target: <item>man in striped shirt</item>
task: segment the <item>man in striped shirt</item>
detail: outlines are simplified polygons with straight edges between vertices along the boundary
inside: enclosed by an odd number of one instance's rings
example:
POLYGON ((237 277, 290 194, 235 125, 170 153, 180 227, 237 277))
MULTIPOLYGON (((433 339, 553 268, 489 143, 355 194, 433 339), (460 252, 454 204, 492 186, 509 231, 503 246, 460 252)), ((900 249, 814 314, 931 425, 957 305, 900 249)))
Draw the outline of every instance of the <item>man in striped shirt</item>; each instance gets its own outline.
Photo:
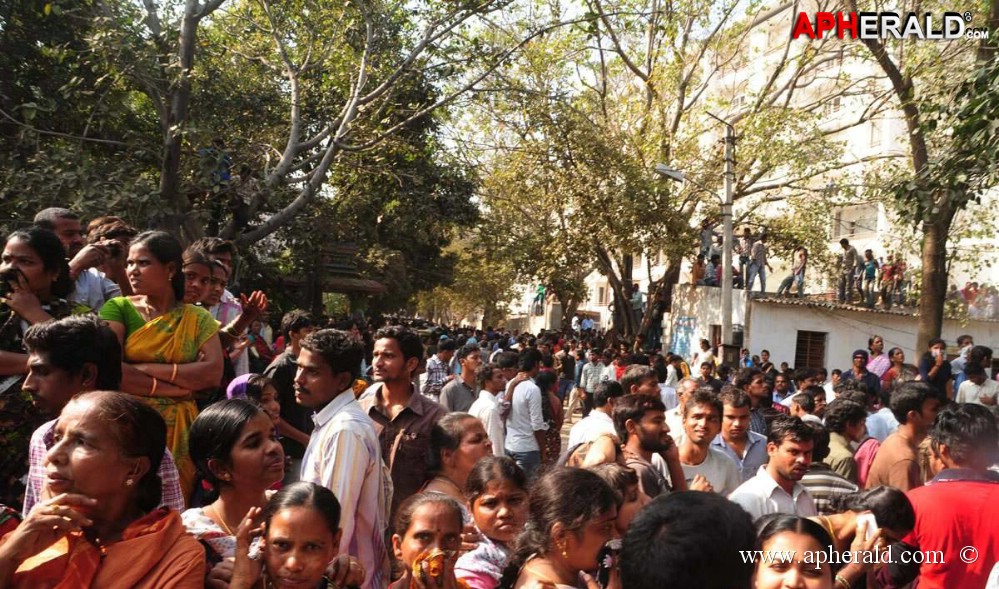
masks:
POLYGON ((812 497, 819 515, 832 515, 839 512, 834 506, 835 499, 840 496, 858 492, 859 487, 836 472, 824 461, 828 456, 829 452, 830 434, 821 424, 809 423, 814 432, 813 461, 800 482, 808 491, 812 497))
MULTIPOLYGON (((36 429, 30 438, 28 474, 22 513, 26 515, 39 500, 46 480, 45 459, 49 449, 55 444, 54 433, 56 419, 64 406, 76 395, 93 390, 118 390, 121 379, 121 348, 116 335, 104 322, 91 315, 80 315, 34 325, 25 333, 24 342, 28 352, 28 372, 21 390, 31 395, 33 403, 42 415, 54 418, 36 429)), ((169 450, 165 450, 158 472, 162 485, 161 506, 183 511, 186 506, 180 489, 178 473, 169 450)))
POLYGON ((367 573, 363 589, 377 589, 388 585, 389 562, 384 540, 388 517, 390 488, 378 438, 371 421, 355 399, 352 386, 359 374, 363 351, 360 342, 344 331, 325 329, 309 334, 301 343, 301 349, 296 361, 295 395, 298 403, 315 411, 313 418, 315 426, 303 459, 301 480, 321 485, 333 491, 341 505, 341 537, 339 553, 357 556, 367 573))

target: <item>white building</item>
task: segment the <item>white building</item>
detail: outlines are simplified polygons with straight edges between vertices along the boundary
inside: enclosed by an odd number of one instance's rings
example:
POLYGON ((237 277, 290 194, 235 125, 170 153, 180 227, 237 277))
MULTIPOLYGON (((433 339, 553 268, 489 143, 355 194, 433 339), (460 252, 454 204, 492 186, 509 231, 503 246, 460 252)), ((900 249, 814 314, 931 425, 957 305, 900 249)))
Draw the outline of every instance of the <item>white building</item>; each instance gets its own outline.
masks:
MULTIPOLYGON (((807 299, 748 298, 743 291, 736 291, 733 307, 736 346, 748 348, 753 355, 768 349, 773 363, 787 362, 792 367, 820 367, 845 369, 850 366, 853 350, 867 348, 870 336, 879 335, 884 339, 886 352, 894 346, 904 349, 906 362, 915 364, 925 350, 916 350, 917 320, 911 309, 874 310, 857 307, 848 307, 829 301, 807 299)), ((675 290, 672 311, 664 321, 664 347, 689 359, 701 339, 707 339, 716 346, 721 340, 721 288, 681 285, 675 290)), ((952 353, 958 335, 971 334, 977 343, 993 346, 999 343, 999 321, 971 320, 963 324, 953 319, 946 319, 941 336, 948 342, 952 353)))

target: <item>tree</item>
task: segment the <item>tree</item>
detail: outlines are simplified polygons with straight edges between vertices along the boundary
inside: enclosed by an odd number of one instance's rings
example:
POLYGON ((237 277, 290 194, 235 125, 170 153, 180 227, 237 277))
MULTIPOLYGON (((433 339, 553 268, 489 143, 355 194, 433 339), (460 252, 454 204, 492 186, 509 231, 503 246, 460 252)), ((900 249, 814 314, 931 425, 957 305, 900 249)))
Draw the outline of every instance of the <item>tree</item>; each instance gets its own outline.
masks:
MULTIPOLYGON (((886 189, 901 216, 920 228, 923 234, 921 292, 916 350, 926 349, 929 340, 941 334, 947 286, 947 242, 955 215, 986 190, 999 184, 999 133, 999 98, 995 89, 995 80, 999 78, 996 34, 999 30, 999 0, 991 0, 986 7, 991 35, 981 41, 973 53, 963 39, 957 42, 917 45, 911 41, 900 41, 901 47, 891 46, 878 39, 864 39, 863 44, 890 82, 892 91, 905 120, 909 151, 909 170, 886 189), (897 56, 905 54, 908 61, 902 62, 897 56)), ((849 9, 858 13, 857 0, 848 0, 849 9)))
POLYGON ((429 1, 403 6, 386 3, 273 2, 262 0, 240 4, 228 18, 229 26, 239 26, 249 41, 231 50, 249 62, 259 63, 283 79, 288 109, 286 137, 274 149, 281 156, 268 171, 264 180, 265 188, 293 187, 294 198, 251 228, 238 234, 237 242, 251 244, 280 228, 327 191, 335 193, 327 184, 328 174, 354 154, 369 151, 475 87, 531 37, 515 38, 493 34, 490 45, 482 42, 480 30, 490 30, 489 17, 504 9, 510 0, 489 0, 467 3, 429 1), (414 99, 405 90, 421 79, 438 90, 414 99))
POLYGON ((550 154, 543 152, 532 153, 524 144, 519 151, 507 158, 491 162, 491 173, 484 176, 481 192, 485 208, 479 234, 488 237, 489 249, 496 257, 508 261, 516 273, 514 278, 523 283, 539 282, 559 301, 562 312, 561 323, 567 325, 586 296, 585 279, 593 267, 591 250, 574 222, 579 213, 573 212, 575 201, 570 193, 571 186, 550 159, 550 154))
MULTIPOLYGON (((157 192, 165 213, 159 216, 159 224, 188 238, 199 237, 207 220, 221 221, 221 232, 248 246, 275 232, 321 198, 339 196, 327 180, 354 154, 371 152, 473 89, 529 40, 557 23, 536 22, 537 27, 521 38, 508 35, 497 23, 511 0, 486 0, 468 3, 428 0, 402 5, 383 1, 353 3, 307 0, 275 3, 270 0, 144 0, 140 3, 121 0, 94 0, 91 11, 80 15, 89 28, 85 43, 71 56, 90 69, 109 77, 130 95, 127 110, 156 125, 157 192), (237 104, 250 118, 235 125, 251 126, 256 118, 262 124, 257 133, 246 133, 249 145, 225 140, 234 123, 197 85, 208 82, 199 68, 214 58, 227 60, 229 70, 249 73, 239 81, 251 95, 237 104), (225 163, 231 152, 242 149, 266 165, 257 171, 260 191, 241 212, 219 220, 227 212, 210 197, 230 190, 236 172, 225 163), (222 182, 200 183, 196 170, 206 159, 217 158, 222 182), (433 91, 411 91, 423 85, 433 91), (284 113, 275 121, 276 106, 284 113)), ((106 140, 129 151, 135 144, 128 136, 106 140)), ((17 123, 40 132, 31 122, 17 119, 17 123)))
MULTIPOLYGON (((492 2, 461 7, 430 1, 413 15, 390 4, 370 3, 364 6, 304 1, 273 6, 265 2, 125 2, 106 0, 65 11, 18 4, 5 14, 5 42, 12 49, 0 61, 23 75, 6 83, 4 94, 17 97, 16 120, 0 127, 13 148, 1 157, 7 172, 0 175, 0 212, 12 225, 23 221, 25 199, 39 208, 50 205, 71 206, 89 218, 112 211, 142 227, 150 220, 189 239, 207 232, 235 239, 276 215, 285 214, 255 253, 243 248, 247 258, 270 281, 278 271, 305 272, 321 262, 326 240, 315 240, 316 228, 329 229, 328 238, 357 243, 362 269, 393 284, 391 293, 374 301, 373 308, 399 308, 413 292, 451 282, 454 261, 443 252, 459 228, 473 225, 477 211, 470 201, 475 177, 447 155, 439 140, 440 107, 459 92, 447 80, 467 73, 460 56, 440 57, 460 46, 472 51, 473 36, 464 28, 502 3, 492 2), (323 130, 336 118, 342 123, 341 142, 371 140, 363 149, 340 149, 323 130), (274 183, 289 137, 289 117, 296 120, 293 165, 274 183), (307 185, 318 186, 294 215, 287 214, 307 185), (343 119, 343 104, 351 99, 356 111, 343 119), (321 170, 319 154, 337 153, 321 170), (306 132, 319 139, 310 146, 304 142, 306 132)), ((482 50, 483 61, 501 50, 482 50)))
POLYGON ((467 318, 480 317, 483 328, 500 324, 508 314, 507 302, 513 298, 517 275, 512 266, 491 248, 489 236, 477 234, 473 237, 459 240, 448 249, 455 256, 454 279, 451 284, 439 286, 431 290, 425 291, 417 297, 417 309, 420 314, 445 324, 457 323, 467 318))
MULTIPOLYGON (((863 92, 868 79, 846 79, 825 71, 839 57, 831 43, 821 42, 797 54, 789 37, 772 60, 760 60, 767 70, 763 82, 753 87, 732 75, 746 68, 738 61, 749 59, 749 36, 769 27, 763 8, 753 4, 742 14, 739 4, 690 1, 668 6, 654 0, 591 0, 584 2, 585 26, 546 37, 523 53, 514 72, 492 79, 493 91, 484 96, 505 144, 491 137, 489 142, 515 154, 535 153, 536 174, 571 198, 563 208, 573 218, 582 218, 568 243, 584 246, 613 289, 616 309, 628 307, 635 254, 642 253, 645 260, 664 259, 665 272, 652 277, 648 297, 652 309, 637 323, 631 313, 619 313, 615 327, 627 337, 643 332, 669 308, 683 259, 694 249, 695 227, 717 215, 722 163, 721 147, 708 141, 715 124, 705 113, 718 113, 738 128, 739 143, 734 200, 750 206, 816 190, 812 179, 859 163, 841 159, 835 135, 874 116, 884 103, 875 104, 839 125, 823 125, 825 107, 833 98, 863 92), (695 181, 679 187, 654 178, 651 170, 661 161, 683 170, 695 181), (515 105, 504 107, 498 92, 511 93, 514 100, 537 104, 520 112, 515 105), (818 95, 810 89, 821 82, 828 92, 818 95)), ((538 187, 544 182, 523 171, 507 175, 519 183, 497 181, 515 196, 529 180, 538 187)), ((538 196, 523 199, 529 204, 544 202, 538 196)), ((487 160, 485 168, 497 173, 487 160)))
POLYGON ((48 206, 71 206, 89 215, 104 214, 108 209, 140 218, 159 209, 157 199, 152 197, 148 166, 155 163, 155 146, 142 141, 143 134, 152 127, 129 108, 133 98, 119 78, 80 57, 88 52, 94 31, 95 3, 89 0, 80 2, 11 0, 0 4, 0 147, 0 232, 4 233, 29 221, 34 212, 48 206))

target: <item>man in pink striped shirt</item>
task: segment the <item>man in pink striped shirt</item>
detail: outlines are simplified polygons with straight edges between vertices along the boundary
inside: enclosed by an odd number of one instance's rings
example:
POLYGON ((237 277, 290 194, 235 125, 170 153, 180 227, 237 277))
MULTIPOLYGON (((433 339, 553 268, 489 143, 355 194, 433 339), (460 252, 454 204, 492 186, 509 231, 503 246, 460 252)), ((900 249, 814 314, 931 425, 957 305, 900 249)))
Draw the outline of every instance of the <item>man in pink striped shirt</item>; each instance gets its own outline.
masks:
MULTIPOLYGON (((60 320, 34 325, 25 334, 24 343, 29 353, 27 376, 21 389, 30 394, 35 405, 44 416, 57 417, 65 405, 77 394, 95 390, 118 390, 121 379, 121 349, 116 335, 103 321, 93 316, 71 316, 60 320)), ((35 429, 30 441, 29 452, 29 471, 23 509, 25 515, 41 498, 46 476, 45 458, 54 441, 53 434, 56 418, 35 429)), ((170 452, 166 450, 158 472, 162 483, 161 506, 183 511, 185 507, 179 484, 177 471, 170 452)))
POLYGON ((341 537, 339 553, 357 557, 367 572, 363 589, 380 589, 388 584, 389 564, 385 541, 391 493, 391 479, 382 460, 380 444, 372 422, 355 399, 352 386, 359 373, 363 352, 360 342, 345 331, 323 329, 312 333, 302 340, 300 353, 296 359, 295 396, 298 403, 315 411, 313 418, 315 426, 303 458, 301 480, 321 485, 333 491, 341 505, 341 537))

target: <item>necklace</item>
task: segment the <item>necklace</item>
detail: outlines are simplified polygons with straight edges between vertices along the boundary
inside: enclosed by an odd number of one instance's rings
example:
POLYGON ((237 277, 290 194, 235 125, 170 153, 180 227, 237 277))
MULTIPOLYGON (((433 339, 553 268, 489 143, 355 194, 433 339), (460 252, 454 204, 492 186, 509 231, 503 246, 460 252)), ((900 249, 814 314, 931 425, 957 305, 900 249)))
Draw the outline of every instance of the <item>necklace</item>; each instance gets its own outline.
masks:
POLYGON ((100 562, 103 562, 107 555, 108 548, 106 544, 102 542, 100 538, 96 536, 91 537, 84 531, 83 537, 88 540, 98 549, 99 557, 100 562))
POLYGON ((463 496, 463 492, 462 488, 449 478, 443 475, 438 475, 432 480, 439 480, 443 481, 447 483, 451 486, 457 491, 459 496, 463 496))
MULTIPOLYGON (((521 569, 524 572, 535 577, 544 583, 553 585, 557 587, 567 585, 566 583, 561 583, 547 575, 538 571, 535 567, 536 561, 541 559, 532 557, 521 569)), ((561 576, 560 571, 554 566, 554 563, 549 563, 549 566, 555 574, 555 576, 561 576)))
POLYGON ((235 536, 235 534, 227 524, 224 519, 221 513, 213 503, 210 507, 213 511, 215 515, 217 521, 229 536, 235 536))

